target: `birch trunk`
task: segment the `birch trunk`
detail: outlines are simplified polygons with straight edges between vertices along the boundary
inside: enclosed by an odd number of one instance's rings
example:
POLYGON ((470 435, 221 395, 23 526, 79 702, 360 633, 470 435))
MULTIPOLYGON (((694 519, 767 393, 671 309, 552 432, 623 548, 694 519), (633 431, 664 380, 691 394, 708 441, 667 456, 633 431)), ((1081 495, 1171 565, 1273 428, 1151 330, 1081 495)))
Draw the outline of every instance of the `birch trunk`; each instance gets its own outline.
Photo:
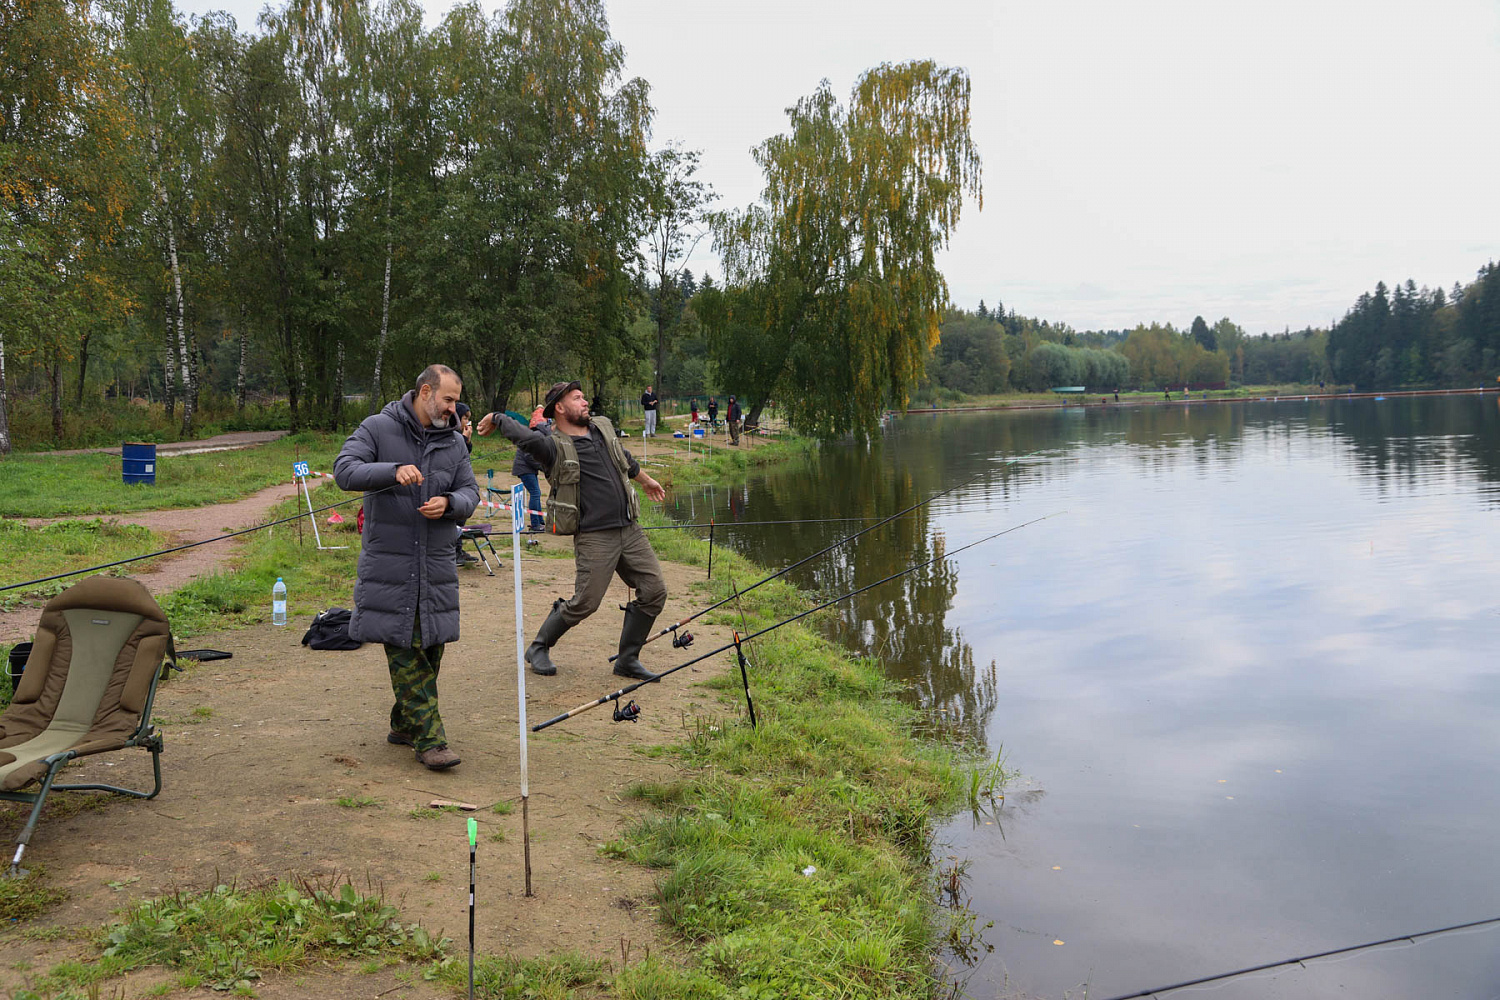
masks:
POLYGON ((0 455, 9 455, 12 449, 12 444, 8 424, 8 394, 5 371, 5 354, 3 330, 0 330, 0 455))
POLYGON ((164 398, 166 415, 170 420, 175 413, 177 376, 176 365, 176 354, 173 331, 173 310, 172 301, 169 296, 165 301, 164 307, 166 342, 166 350, 164 358, 164 398))
POLYGON ((184 437, 190 436, 196 401, 196 389, 195 385, 196 363, 190 354, 186 330, 184 301, 175 234, 175 229, 164 186, 160 193, 167 231, 169 264, 172 279, 176 324, 176 340, 183 383, 183 408, 181 432, 184 437))

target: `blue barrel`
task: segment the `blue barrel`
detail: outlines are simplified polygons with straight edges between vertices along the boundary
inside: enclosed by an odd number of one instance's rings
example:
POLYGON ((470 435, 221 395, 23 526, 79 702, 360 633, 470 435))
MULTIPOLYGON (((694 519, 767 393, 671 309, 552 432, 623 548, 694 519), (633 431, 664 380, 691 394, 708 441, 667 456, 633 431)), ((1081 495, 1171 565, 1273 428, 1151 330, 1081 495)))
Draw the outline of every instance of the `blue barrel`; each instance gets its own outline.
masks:
POLYGON ((122 459, 123 481, 127 483, 155 484, 156 445, 152 443, 133 443, 127 442, 122 444, 122 459))

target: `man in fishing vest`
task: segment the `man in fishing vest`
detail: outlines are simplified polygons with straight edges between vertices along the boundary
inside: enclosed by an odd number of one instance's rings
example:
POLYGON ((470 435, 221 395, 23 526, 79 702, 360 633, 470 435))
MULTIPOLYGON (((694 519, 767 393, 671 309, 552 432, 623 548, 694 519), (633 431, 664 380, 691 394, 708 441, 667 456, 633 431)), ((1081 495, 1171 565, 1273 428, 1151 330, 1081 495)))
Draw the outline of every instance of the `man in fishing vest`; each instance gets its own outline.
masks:
POLYGON ((636 591, 636 599, 627 604, 613 673, 632 679, 649 680, 656 676, 642 665, 638 655, 666 601, 666 587, 657 558, 638 523, 640 502, 628 481, 634 478, 652 500, 661 501, 666 496, 663 487, 642 469, 621 445, 612 422, 603 417, 590 417, 589 405, 578 381, 555 383, 546 394, 542 416, 555 421, 550 433, 537 432, 503 413, 488 413, 476 428, 481 437, 496 429, 540 463, 550 484, 545 528, 551 533, 575 536, 575 593, 568 600, 558 599, 524 655, 533 673, 549 677, 557 672, 549 651, 563 635, 598 609, 614 574, 636 591))

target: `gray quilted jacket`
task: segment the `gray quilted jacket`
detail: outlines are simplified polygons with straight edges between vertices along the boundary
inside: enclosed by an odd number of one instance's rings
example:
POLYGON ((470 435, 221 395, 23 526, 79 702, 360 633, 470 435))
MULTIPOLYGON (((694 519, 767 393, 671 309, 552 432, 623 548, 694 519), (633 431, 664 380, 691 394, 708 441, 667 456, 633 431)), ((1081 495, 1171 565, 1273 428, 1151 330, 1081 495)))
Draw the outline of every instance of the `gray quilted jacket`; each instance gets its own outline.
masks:
POLYGON ((379 414, 365 419, 345 443, 334 465, 334 480, 345 490, 378 491, 364 498, 365 524, 353 597, 354 609, 348 632, 355 640, 405 646, 412 642, 414 620, 420 608, 421 644, 426 647, 459 639, 459 590, 454 548, 459 524, 473 513, 480 498, 463 436, 451 428, 423 428, 411 406, 412 392, 406 396, 385 406, 379 414), (429 520, 416 509, 432 497, 447 494, 450 504, 443 518, 429 520), (416 465, 425 477, 421 485, 394 486, 398 466, 416 465))

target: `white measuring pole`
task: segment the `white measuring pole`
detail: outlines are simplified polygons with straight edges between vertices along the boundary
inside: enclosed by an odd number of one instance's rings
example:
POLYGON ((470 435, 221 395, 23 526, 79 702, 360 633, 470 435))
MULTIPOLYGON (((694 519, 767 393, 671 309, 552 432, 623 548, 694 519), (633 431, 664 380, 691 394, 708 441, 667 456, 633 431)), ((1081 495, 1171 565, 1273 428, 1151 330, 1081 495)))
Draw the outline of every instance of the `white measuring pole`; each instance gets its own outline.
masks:
POLYGON ((517 483, 510 492, 515 602, 515 629, 518 677, 519 759, 520 764, 525 878, 525 897, 533 896, 529 842, 529 815, 528 734, 526 708, 526 665, 524 655, 526 644, 523 621, 521 558, 521 544, 520 535, 526 521, 526 487, 517 483))

